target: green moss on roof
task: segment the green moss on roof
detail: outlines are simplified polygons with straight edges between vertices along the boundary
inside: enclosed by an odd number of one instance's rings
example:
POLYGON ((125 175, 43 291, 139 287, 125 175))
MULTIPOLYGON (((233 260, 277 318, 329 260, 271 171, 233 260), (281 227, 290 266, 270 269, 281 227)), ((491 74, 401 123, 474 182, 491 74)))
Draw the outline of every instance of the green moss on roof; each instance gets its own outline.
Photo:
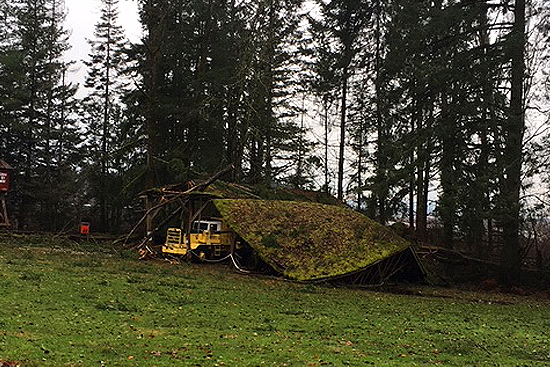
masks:
POLYGON ((362 269, 378 261, 395 254, 407 248, 409 243, 381 225, 350 209, 316 203, 269 200, 213 200, 216 206, 229 226, 253 247, 263 260, 289 278, 301 280, 310 280, 326 278, 345 274, 362 269))

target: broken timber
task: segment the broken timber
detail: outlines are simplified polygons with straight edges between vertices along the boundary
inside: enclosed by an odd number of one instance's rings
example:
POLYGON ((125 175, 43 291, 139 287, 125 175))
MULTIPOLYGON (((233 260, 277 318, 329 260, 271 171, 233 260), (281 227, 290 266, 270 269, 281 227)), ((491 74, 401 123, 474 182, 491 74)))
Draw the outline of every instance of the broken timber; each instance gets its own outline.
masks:
POLYGON ((154 235, 153 234, 177 215, 182 212, 188 202, 188 197, 191 193, 203 191, 209 186, 223 176, 234 169, 234 165, 231 165, 220 171, 204 182, 198 185, 194 185, 184 192, 176 192, 173 197, 165 200, 161 198, 161 202, 156 205, 147 208, 147 210, 143 217, 138 222, 127 236, 125 242, 126 245, 130 238, 145 221, 147 224, 146 232, 147 231, 146 237, 136 246, 135 246, 130 249, 142 249, 146 244, 154 235), (153 219, 161 208, 165 207, 168 205, 177 201, 181 202, 177 209, 168 216, 163 222, 153 229, 152 226, 153 219))

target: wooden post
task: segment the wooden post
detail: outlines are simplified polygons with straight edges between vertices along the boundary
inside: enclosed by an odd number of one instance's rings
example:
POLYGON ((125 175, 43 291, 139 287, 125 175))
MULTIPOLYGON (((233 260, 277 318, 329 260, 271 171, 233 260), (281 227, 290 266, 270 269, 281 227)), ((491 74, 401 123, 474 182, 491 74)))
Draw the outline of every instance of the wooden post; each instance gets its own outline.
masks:
POLYGON ((5 198, 5 194, 1 194, 0 199, 0 227, 8 227, 11 225, 10 224, 7 212, 6 202, 5 198))
POLYGON ((145 195, 146 207, 146 213, 147 211, 146 220, 146 236, 150 236, 152 229, 153 231, 153 217, 155 215, 151 212, 152 206, 152 202, 149 195, 145 195))
POLYGON ((188 203, 188 218, 187 222, 186 231, 187 247, 187 251, 191 251, 191 238, 192 220, 194 208, 194 205, 193 200, 189 200, 188 203))

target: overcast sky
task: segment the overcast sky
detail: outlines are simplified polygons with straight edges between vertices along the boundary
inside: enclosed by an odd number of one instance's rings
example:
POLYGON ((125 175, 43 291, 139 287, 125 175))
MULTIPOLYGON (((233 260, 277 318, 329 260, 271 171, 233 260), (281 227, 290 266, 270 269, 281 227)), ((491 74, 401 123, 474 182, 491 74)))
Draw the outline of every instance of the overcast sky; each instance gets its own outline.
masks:
MULTIPOLYGON (((94 26, 99 21, 101 0, 65 0, 67 10, 66 27, 70 34, 70 41, 71 47, 66 56, 68 60, 76 61, 76 63, 71 69, 71 74, 70 78, 73 82, 77 82, 82 85, 86 72, 82 60, 87 59, 88 55, 90 51, 87 39, 93 38, 94 26)), ((119 24, 124 27, 126 36, 131 42, 135 42, 139 40, 141 33, 141 27, 138 20, 137 7, 137 1, 133 0, 119 0, 118 11, 119 9, 119 24)), ((79 92, 82 92, 81 87, 79 92)))

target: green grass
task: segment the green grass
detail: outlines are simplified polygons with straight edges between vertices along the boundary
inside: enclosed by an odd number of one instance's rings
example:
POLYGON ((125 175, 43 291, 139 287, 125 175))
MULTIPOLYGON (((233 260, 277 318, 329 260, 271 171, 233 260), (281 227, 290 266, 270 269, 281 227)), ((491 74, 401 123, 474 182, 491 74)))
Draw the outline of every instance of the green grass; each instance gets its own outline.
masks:
MULTIPOLYGON (((359 366, 367 365, 390 366, 550 366, 550 306, 548 302, 529 298, 496 298, 467 292, 453 298, 408 296, 294 283, 269 278, 239 275, 228 267, 192 264, 171 265, 164 262, 144 262, 98 252, 68 251, 62 248, 51 250, 36 244, 15 246, 0 243, 0 361, 19 361, 22 366, 359 366)), ((426 289, 423 293, 439 291, 426 289)))

